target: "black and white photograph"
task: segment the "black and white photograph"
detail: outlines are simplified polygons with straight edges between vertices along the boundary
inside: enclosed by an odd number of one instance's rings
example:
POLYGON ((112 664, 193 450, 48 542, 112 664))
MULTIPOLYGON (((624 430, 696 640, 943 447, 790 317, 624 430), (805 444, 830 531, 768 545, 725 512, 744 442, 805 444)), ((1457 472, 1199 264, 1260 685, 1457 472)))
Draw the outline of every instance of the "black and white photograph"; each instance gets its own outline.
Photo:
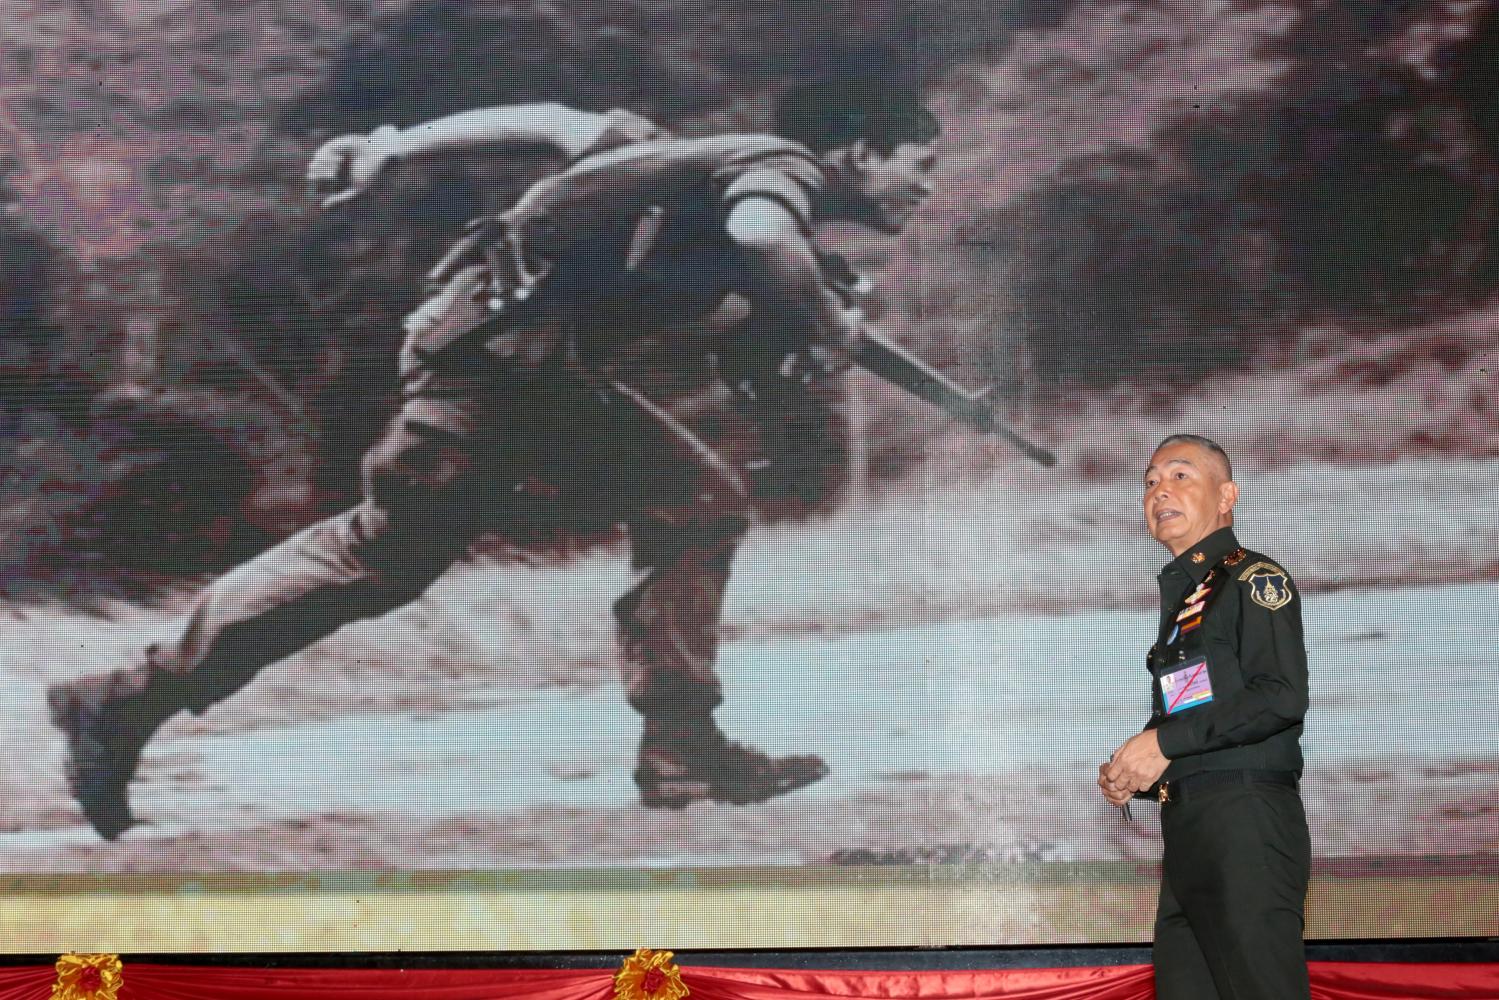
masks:
POLYGON ((633 947, 644 927, 687 948, 790 948, 1093 944, 1150 940, 1161 879, 1163 816, 1184 755, 1243 752, 1232 766, 1297 775, 1310 843, 1306 939, 1499 936, 1499 185, 1499 10, 1482 3, 591 0, 0 0, 0 756, 0 937, 7 952, 54 952, 108 924, 115 946, 151 952, 633 947), (1243 644, 1243 677, 1224 668, 1215 628, 1243 644))

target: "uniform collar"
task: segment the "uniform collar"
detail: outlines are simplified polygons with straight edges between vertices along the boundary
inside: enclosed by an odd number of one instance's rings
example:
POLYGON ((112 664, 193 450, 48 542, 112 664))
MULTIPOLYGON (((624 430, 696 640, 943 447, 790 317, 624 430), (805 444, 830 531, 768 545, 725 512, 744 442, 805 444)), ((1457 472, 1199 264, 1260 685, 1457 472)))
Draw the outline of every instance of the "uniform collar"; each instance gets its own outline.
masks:
POLYGON ((1210 534, 1169 563, 1162 569, 1162 576, 1174 571, 1186 574, 1195 583, 1201 583, 1208 573, 1222 558, 1240 547, 1232 527, 1224 527, 1210 534))

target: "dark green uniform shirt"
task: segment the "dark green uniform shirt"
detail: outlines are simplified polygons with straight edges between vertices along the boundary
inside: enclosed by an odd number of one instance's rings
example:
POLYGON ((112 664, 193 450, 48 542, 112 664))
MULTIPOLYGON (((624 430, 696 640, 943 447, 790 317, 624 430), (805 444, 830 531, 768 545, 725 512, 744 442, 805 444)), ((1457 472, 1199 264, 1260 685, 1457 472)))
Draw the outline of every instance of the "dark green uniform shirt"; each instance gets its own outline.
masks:
POLYGON ((1299 595, 1285 569, 1264 555, 1241 549, 1232 529, 1223 527, 1165 566, 1158 577, 1162 606, 1159 640, 1150 659, 1153 682, 1152 725, 1157 727, 1161 752, 1171 760, 1162 780, 1174 780, 1199 771, 1247 768, 1301 772, 1303 763, 1299 740, 1308 703, 1308 674, 1299 595), (1202 655, 1206 656, 1213 699, 1166 716, 1162 709, 1159 676, 1202 655), (1168 645, 1180 604, 1226 556, 1221 580, 1199 626, 1174 645, 1168 645))

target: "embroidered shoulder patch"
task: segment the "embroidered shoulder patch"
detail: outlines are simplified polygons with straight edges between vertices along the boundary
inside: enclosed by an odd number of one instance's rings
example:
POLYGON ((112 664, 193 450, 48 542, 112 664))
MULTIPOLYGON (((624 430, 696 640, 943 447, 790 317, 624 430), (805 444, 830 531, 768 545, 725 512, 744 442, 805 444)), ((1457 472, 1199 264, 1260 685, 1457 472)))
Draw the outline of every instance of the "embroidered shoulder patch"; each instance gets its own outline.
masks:
POLYGON ((1285 571, 1277 565, 1266 560, 1258 560, 1250 565, 1240 572, 1237 578, 1240 582, 1247 581, 1256 571, 1265 570, 1277 574, 1285 575, 1285 571))
POLYGON ((1290 603, 1293 595, 1290 583, 1286 575, 1276 567, 1267 564, 1267 568, 1256 570, 1246 579, 1250 586, 1250 597, 1256 603, 1272 611, 1279 609, 1290 603))

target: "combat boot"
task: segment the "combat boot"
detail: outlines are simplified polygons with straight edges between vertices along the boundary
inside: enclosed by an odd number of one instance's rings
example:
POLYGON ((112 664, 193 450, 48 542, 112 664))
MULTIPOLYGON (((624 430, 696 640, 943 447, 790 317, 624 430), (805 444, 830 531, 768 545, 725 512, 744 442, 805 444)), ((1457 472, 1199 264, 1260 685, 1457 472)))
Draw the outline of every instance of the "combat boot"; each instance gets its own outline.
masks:
POLYGON ((183 705, 169 697, 170 678, 148 664, 90 676, 48 688, 47 697, 52 723, 67 736, 66 776, 70 790, 79 803, 87 820, 104 839, 113 840, 136 822, 128 806, 127 787, 138 766, 141 750, 152 734, 183 705))
POLYGON ((711 721, 686 725, 647 720, 634 779, 640 790, 642 804, 649 808, 680 809, 695 801, 710 800, 739 805, 762 801, 804 787, 826 776, 829 767, 816 755, 793 755, 773 757, 729 740, 711 721))

